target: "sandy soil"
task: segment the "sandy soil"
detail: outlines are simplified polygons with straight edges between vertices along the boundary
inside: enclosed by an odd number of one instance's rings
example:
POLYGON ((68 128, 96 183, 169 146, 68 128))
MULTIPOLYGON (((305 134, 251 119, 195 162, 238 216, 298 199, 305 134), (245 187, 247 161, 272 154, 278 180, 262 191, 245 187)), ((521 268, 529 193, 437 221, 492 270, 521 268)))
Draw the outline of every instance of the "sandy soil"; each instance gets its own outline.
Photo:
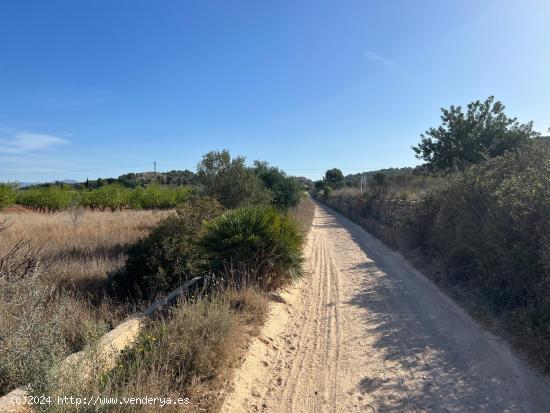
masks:
POLYGON ((550 386, 545 380, 531 370, 502 343, 479 327, 459 308, 424 277, 408 265, 401 256, 389 249, 352 222, 323 206, 317 205, 306 253, 310 274, 290 290, 280 295, 272 305, 270 317, 259 338, 252 343, 245 360, 235 376, 234 391, 226 397, 222 411, 227 413, 248 412, 550 412, 550 386))

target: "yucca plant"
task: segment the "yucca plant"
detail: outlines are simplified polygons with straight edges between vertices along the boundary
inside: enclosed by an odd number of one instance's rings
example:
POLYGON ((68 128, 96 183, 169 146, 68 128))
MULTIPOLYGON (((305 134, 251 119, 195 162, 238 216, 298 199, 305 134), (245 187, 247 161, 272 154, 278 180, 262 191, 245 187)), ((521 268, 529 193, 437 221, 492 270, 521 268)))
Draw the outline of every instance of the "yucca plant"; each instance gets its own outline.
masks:
POLYGON ((228 283, 238 287, 249 285, 254 285, 267 290, 275 288, 302 274, 302 249, 303 237, 297 224, 288 216, 271 207, 265 206, 250 206, 229 211, 208 224, 204 235, 201 240, 200 244, 208 260, 208 269, 228 283))

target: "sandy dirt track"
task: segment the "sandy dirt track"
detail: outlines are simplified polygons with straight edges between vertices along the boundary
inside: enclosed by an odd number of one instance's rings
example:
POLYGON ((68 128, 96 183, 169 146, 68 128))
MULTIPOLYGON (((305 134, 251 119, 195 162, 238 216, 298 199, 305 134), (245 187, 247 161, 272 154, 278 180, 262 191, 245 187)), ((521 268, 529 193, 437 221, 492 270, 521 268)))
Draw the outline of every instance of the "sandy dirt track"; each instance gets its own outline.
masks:
POLYGON ((358 226, 324 206, 317 205, 312 229, 309 235, 306 255, 310 274, 288 291, 280 295, 272 305, 270 317, 259 338, 252 343, 243 364, 236 373, 234 389, 226 398, 222 411, 226 413, 251 412, 550 412, 550 385, 533 372, 502 343, 480 328, 460 309, 419 273, 413 269, 396 253, 390 250, 358 226))

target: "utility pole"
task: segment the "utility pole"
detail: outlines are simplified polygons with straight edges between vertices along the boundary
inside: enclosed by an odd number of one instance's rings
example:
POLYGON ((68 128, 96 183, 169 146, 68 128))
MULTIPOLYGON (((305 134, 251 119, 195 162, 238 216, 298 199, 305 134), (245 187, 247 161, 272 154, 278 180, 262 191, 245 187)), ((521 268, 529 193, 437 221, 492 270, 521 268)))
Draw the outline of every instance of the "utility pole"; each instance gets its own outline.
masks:
POLYGON ((157 176, 157 163, 158 162, 154 161, 154 179, 155 183, 159 183, 156 181, 158 181, 157 176))

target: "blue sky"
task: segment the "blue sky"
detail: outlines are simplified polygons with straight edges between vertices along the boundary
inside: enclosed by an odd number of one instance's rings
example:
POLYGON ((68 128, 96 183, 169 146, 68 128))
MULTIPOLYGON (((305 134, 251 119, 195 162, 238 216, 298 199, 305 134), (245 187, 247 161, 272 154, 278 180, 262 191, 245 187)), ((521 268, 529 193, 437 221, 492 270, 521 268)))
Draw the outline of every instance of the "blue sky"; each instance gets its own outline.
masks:
POLYGON ((193 168, 207 150, 228 148, 233 154, 269 161, 293 174, 319 178, 327 168, 338 167, 347 173, 393 166, 411 166, 419 163, 410 148, 426 128, 439 124, 439 107, 460 104, 494 95, 505 103, 508 113, 523 121, 534 120, 536 130, 546 131, 550 124, 550 2, 543 0, 480 0, 440 1, 431 0, 327 1, 158 1, 62 1, 0 1, 0 180, 40 181, 69 178, 78 179, 117 176, 125 172, 151 170, 156 159, 160 170, 193 168))

